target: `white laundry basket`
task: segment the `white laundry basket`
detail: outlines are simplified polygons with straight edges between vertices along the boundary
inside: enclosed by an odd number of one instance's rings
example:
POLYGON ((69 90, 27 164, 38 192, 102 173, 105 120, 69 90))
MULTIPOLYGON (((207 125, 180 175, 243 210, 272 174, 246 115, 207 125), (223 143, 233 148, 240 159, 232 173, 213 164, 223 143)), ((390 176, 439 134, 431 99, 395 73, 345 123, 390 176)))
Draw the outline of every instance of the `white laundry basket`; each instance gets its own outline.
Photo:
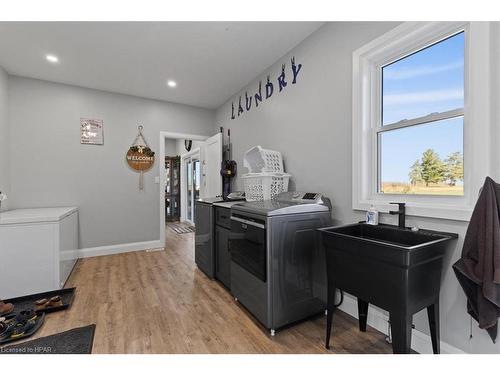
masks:
POLYGON ((275 172, 282 173, 284 172, 283 167, 283 161, 281 153, 277 151, 272 150, 264 149, 260 146, 255 146, 247 151, 244 156, 244 166, 248 169, 250 173, 275 172))
POLYGON ((288 191, 288 186, 291 175, 286 173, 272 173, 264 172, 262 173, 249 173, 242 176, 244 182, 245 192, 245 197, 247 201, 255 201, 270 200, 279 193, 288 191))

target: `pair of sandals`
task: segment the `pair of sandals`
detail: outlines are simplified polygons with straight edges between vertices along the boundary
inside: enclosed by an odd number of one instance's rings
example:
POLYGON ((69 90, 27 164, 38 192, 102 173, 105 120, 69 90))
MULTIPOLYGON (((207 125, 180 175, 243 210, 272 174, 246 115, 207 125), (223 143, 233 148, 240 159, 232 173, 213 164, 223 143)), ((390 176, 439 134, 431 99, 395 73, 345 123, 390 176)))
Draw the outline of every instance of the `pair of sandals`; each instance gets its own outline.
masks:
POLYGON ((63 305, 63 302, 60 296, 56 294, 56 296, 50 298, 46 298, 35 301, 35 311, 46 310, 44 309, 55 307, 59 307, 63 305))
POLYGON ((17 314, 11 314, 4 316, 0 322, 0 340, 8 338, 12 339, 21 337, 32 329, 36 325, 37 313, 33 310, 24 310, 17 314))

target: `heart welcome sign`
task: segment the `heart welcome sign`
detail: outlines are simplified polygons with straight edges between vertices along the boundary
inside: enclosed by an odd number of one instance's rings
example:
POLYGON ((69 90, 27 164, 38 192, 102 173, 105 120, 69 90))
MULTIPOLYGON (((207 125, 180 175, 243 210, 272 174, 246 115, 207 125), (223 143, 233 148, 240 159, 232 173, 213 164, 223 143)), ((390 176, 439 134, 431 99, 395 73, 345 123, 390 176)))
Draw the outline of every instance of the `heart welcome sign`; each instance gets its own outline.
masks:
POLYGON ((129 167, 136 171, 140 173, 139 190, 143 191, 143 173, 148 170, 151 169, 154 164, 155 158, 155 152, 152 151, 142 133, 143 127, 139 125, 138 130, 138 134, 135 139, 132 145, 129 149, 126 155, 126 160, 129 167))

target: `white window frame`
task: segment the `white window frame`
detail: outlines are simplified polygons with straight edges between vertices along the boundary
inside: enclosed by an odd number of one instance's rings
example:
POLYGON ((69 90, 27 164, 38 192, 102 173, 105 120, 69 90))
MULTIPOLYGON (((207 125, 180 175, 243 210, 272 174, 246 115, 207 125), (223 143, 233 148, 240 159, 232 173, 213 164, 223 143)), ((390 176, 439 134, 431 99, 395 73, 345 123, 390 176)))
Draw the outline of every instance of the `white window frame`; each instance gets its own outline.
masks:
POLYGON ((486 22, 406 22, 357 50, 353 54, 353 181, 352 202, 354 210, 367 210, 372 204, 384 213, 393 208, 389 203, 394 201, 407 203, 407 215, 441 218, 466 221, 470 219, 471 213, 484 179, 491 172, 490 76, 490 25, 486 22), (378 188, 378 149, 376 132, 380 119, 381 93, 380 87, 381 67, 404 56, 424 48, 456 33, 465 30, 464 94, 464 196, 454 196, 416 195, 379 193, 378 188))

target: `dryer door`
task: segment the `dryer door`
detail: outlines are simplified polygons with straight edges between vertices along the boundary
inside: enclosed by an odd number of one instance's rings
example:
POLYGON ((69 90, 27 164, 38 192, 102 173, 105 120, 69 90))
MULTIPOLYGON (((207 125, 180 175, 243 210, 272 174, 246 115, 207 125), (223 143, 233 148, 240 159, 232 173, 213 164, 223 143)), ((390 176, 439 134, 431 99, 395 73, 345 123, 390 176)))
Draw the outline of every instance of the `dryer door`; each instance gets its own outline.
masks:
POLYGON ((250 273, 266 283, 267 265, 266 234, 265 221, 234 215, 231 218, 231 234, 229 242, 231 256, 231 260, 250 273))

